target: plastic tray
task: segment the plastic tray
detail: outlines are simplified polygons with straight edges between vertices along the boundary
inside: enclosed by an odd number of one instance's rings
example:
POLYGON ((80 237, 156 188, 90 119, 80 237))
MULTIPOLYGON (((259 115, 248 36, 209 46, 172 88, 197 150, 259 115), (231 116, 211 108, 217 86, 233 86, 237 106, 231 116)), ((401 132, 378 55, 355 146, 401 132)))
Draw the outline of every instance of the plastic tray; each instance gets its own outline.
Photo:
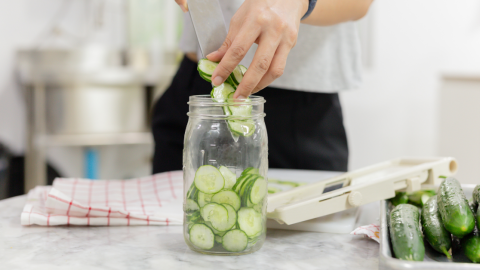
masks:
MULTIPOLYGON (((381 202, 381 207, 380 211, 381 219, 380 242, 379 269, 391 269, 395 270, 412 269, 457 270, 480 269, 480 265, 472 263, 462 254, 453 253, 453 261, 449 261, 445 256, 433 250, 428 243, 425 243, 425 257, 423 262, 413 262, 396 259, 392 255, 392 249, 388 231, 387 219, 389 212, 389 203, 385 200, 381 202)), ((464 192, 468 199, 471 198, 472 192, 475 185, 462 185, 464 192)))

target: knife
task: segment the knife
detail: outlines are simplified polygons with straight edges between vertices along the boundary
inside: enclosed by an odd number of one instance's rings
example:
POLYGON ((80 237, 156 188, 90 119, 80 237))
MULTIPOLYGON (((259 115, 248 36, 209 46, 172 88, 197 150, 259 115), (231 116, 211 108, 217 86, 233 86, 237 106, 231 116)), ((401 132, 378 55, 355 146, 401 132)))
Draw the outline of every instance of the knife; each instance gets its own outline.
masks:
POLYGON ((188 0, 188 9, 197 37, 203 57, 219 49, 220 48, 227 36, 227 32, 222 11, 218 0, 188 0))

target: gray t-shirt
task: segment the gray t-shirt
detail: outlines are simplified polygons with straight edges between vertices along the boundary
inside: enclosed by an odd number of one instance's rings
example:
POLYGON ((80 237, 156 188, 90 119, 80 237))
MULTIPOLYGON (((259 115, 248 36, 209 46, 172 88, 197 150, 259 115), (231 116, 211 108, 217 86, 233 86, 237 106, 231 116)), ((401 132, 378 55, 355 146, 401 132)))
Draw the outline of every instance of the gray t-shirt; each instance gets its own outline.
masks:
MULTIPOLYGON (((331 93, 345 90, 359 88, 361 81, 360 43, 354 22, 347 22, 331 26, 323 27, 301 24, 296 45, 291 51, 288 57, 284 73, 281 77, 274 81, 270 86, 284 89, 301 91, 331 93)), ((183 52, 199 52, 198 43, 189 14, 184 14, 184 27, 180 43, 180 47, 183 52)), ((227 29, 228 29, 230 20, 244 0, 230 0, 228 1, 220 1, 227 29)), ((252 60, 257 46, 254 44, 241 63, 248 67, 252 60)))

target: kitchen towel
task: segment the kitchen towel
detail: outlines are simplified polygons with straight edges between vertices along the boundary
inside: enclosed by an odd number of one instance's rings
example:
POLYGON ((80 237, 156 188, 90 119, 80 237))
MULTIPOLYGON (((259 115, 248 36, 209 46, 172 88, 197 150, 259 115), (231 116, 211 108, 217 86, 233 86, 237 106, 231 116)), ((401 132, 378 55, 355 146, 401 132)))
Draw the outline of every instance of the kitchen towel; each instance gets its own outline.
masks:
POLYGON ((378 243, 380 243, 379 235, 380 231, 380 226, 376 224, 371 224, 369 225, 361 226, 356 229, 349 234, 356 235, 363 235, 377 242, 378 243))
POLYGON ((127 180, 95 180, 72 178, 59 178, 55 179, 52 186, 39 186, 33 189, 28 193, 27 202, 21 215, 21 225, 28 225, 54 226, 61 225, 108 226, 151 225, 181 225, 183 221, 183 176, 182 171, 173 171, 145 177, 127 180))

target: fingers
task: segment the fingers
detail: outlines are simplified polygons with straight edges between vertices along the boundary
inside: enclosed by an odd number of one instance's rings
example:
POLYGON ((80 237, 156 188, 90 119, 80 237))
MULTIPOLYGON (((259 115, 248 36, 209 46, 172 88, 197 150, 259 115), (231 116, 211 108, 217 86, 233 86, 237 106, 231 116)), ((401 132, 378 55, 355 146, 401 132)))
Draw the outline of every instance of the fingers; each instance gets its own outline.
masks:
POLYGON ((269 85, 283 74, 285 68, 288 55, 290 51, 290 46, 284 45, 280 45, 274 55, 268 71, 263 77, 258 84, 251 93, 251 95, 263 89, 269 85))
MULTIPOLYGON (((227 48, 226 52, 212 75, 212 83, 217 86, 223 83, 233 71, 243 58, 259 35, 260 33, 260 27, 253 25, 250 27, 245 25, 240 31, 234 38, 231 44, 226 44, 224 48, 227 48)), ((230 42, 232 39, 226 39, 226 43, 230 42)))
POLYGON ((188 9, 187 0, 175 0, 175 1, 180 7, 184 13, 188 11, 188 9))
POLYGON ((274 55, 280 42, 279 37, 270 36, 266 36, 261 38, 260 42, 254 57, 250 65, 248 70, 243 78, 234 95, 234 98, 246 98, 252 93, 266 73, 269 71, 274 55))

